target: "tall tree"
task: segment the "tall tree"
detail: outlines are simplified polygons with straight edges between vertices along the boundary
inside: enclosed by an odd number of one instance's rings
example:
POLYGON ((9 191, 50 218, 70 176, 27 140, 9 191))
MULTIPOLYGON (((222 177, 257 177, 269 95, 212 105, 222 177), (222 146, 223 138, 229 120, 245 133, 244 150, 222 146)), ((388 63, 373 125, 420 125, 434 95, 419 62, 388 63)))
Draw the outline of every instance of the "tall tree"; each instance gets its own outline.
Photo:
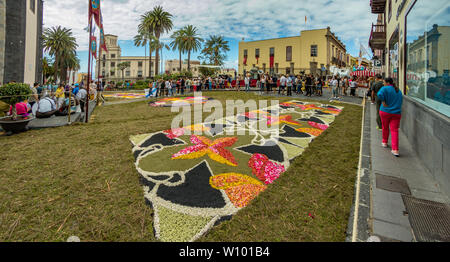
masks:
POLYGON ((200 50, 201 48, 201 42, 203 42, 203 39, 199 37, 198 33, 197 32, 197 28, 192 25, 188 25, 183 28, 184 34, 183 40, 182 40, 184 48, 188 53, 188 72, 191 72, 190 67, 190 60, 191 52, 196 52, 200 50))
POLYGON ((122 79, 123 79, 122 83, 122 87, 125 81, 124 78, 124 70, 130 67, 130 62, 123 62, 121 63, 120 63, 117 65, 119 70, 121 70, 122 74, 122 79))
POLYGON ((169 44, 173 51, 178 50, 179 52, 179 71, 181 74, 182 70, 182 53, 186 52, 185 51, 183 40, 185 35, 184 31, 181 29, 173 33, 171 37, 172 40, 170 44, 169 44))
MULTIPOLYGON (((139 27, 151 29, 150 30, 158 41, 163 33, 167 33, 171 31, 173 26, 172 18, 173 16, 169 13, 165 11, 161 6, 156 6, 153 10, 146 13, 142 18, 141 23, 139 27)), ((159 47, 156 51, 156 64, 160 63, 159 62, 159 47)), ((158 69, 160 68, 156 67, 155 74, 160 74, 158 69)))
POLYGON ((55 70, 54 74, 55 82, 57 79, 58 74, 60 77, 64 76, 64 71, 67 71, 65 60, 71 58, 76 57, 76 51, 75 51, 78 45, 74 36, 73 38, 71 29, 63 28, 60 26, 45 29, 43 36, 43 41, 44 51, 48 52, 50 56, 54 57, 54 62, 53 66, 55 70))
POLYGON ((226 52, 230 51, 230 49, 228 41, 224 40, 224 36, 219 36, 213 35, 207 40, 199 58, 202 59, 206 60, 211 64, 218 66, 222 66, 227 56, 226 57, 226 52))
POLYGON ((153 67, 152 58, 153 48, 152 44, 153 30, 150 25, 145 22, 149 20, 150 18, 150 12, 145 13, 147 14, 141 16, 140 25, 139 23, 138 30, 138 35, 135 36, 135 45, 146 46, 148 43, 149 47, 149 76, 152 77, 152 65, 153 67))
MULTIPOLYGON (((134 40, 134 45, 137 47, 144 47, 145 49, 147 48, 148 40, 146 36, 142 32, 135 35, 134 40)), ((151 53, 150 55, 150 64, 151 62, 151 53)), ((146 60, 147 59, 146 54, 144 60, 146 60)), ((151 77, 151 69, 150 72, 149 76, 151 77)), ((144 63, 145 65, 145 62, 144 63)), ((145 73, 144 74, 145 76, 145 73)))
MULTIPOLYGON (((160 50, 161 59, 163 57, 163 53, 162 52, 164 48, 168 50, 170 50, 170 46, 163 42, 157 39, 155 38, 157 37, 153 37, 152 42, 153 47, 154 45, 155 50, 160 50)), ((161 61, 161 63, 162 65, 164 61, 161 61)), ((160 65, 156 65, 157 67, 160 65)))

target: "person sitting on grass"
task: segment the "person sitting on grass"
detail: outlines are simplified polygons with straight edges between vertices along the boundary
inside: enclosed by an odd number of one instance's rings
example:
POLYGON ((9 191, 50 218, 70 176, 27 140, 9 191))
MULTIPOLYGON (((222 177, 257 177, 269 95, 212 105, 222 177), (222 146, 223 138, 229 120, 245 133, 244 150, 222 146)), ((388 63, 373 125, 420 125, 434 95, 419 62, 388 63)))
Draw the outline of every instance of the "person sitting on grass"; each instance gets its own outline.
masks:
POLYGON ((63 102, 61 106, 57 112, 54 114, 57 116, 67 116, 69 113, 69 104, 70 106, 70 114, 72 114, 76 112, 76 107, 77 109, 76 103, 74 97, 70 96, 70 92, 65 92, 65 97, 63 102))
POLYGON ((40 101, 33 106, 33 112, 37 118, 49 118, 54 115, 58 111, 57 108, 56 104, 54 100, 47 96, 44 96, 40 101))
MULTIPOLYGON (((31 107, 28 103, 24 102, 19 102, 14 105, 15 107, 17 116, 19 116, 24 117, 24 118, 29 116, 31 112, 31 107)), ((13 107, 11 105, 8 114, 9 115, 11 116, 13 114, 12 109, 13 111, 13 107)))

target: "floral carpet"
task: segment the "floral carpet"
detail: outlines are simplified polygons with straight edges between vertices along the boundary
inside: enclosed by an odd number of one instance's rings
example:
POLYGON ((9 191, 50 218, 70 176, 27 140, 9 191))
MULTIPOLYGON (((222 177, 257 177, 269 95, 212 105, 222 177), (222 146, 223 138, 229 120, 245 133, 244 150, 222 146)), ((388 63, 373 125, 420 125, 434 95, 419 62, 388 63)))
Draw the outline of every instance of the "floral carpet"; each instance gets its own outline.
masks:
POLYGON ((113 94, 104 94, 104 97, 109 98, 116 98, 133 99, 144 98, 145 96, 145 94, 135 93, 117 93, 113 94))
POLYGON ((174 97, 164 98, 154 102, 150 102, 149 105, 155 107, 175 107, 190 106, 194 104, 203 104, 210 100, 212 100, 212 98, 201 96, 192 97, 194 96, 190 97, 174 97))
POLYGON ((205 234, 213 227, 224 221, 231 219, 233 215, 246 206, 280 177, 289 167, 292 160, 302 154, 314 138, 320 135, 332 124, 344 107, 339 107, 295 101, 289 102, 203 124, 153 133, 133 136, 130 139, 134 146, 132 150, 136 160, 135 165, 142 181, 146 202, 154 209, 154 230, 156 238, 165 242, 183 242, 194 241, 205 234), (202 134, 195 134, 195 131, 202 131, 202 134), (237 133, 245 131, 245 135, 237 133))

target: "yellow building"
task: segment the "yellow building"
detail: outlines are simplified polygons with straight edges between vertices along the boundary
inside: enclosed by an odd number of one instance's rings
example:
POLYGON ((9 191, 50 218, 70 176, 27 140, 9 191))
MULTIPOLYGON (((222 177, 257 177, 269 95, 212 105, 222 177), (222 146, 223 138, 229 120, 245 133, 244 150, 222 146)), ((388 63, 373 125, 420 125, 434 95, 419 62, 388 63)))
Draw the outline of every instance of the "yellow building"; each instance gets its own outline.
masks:
POLYGON ((346 47, 339 39, 329 28, 301 31, 300 36, 289 37, 256 41, 239 42, 239 67, 238 74, 242 75, 247 72, 253 72, 261 70, 266 73, 274 74, 292 74, 307 73, 326 75, 331 66, 335 66, 339 68, 347 68, 347 60, 346 47))

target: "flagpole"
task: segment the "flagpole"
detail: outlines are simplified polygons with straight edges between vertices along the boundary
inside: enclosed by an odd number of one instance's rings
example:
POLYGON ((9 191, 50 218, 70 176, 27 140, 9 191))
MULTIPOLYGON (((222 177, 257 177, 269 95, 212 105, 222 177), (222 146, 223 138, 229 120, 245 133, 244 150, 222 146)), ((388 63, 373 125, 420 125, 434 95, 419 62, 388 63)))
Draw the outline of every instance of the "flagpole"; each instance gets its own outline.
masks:
MULTIPOLYGON (((85 123, 88 123, 89 109, 89 103, 90 91, 91 71, 91 61, 92 55, 91 55, 92 33, 92 21, 90 16, 89 21, 89 50, 88 69, 88 76, 87 83, 88 81, 87 88, 86 106, 85 111, 86 109, 85 116, 85 123)), ((89 5, 91 5, 91 1, 89 0, 89 5)))

